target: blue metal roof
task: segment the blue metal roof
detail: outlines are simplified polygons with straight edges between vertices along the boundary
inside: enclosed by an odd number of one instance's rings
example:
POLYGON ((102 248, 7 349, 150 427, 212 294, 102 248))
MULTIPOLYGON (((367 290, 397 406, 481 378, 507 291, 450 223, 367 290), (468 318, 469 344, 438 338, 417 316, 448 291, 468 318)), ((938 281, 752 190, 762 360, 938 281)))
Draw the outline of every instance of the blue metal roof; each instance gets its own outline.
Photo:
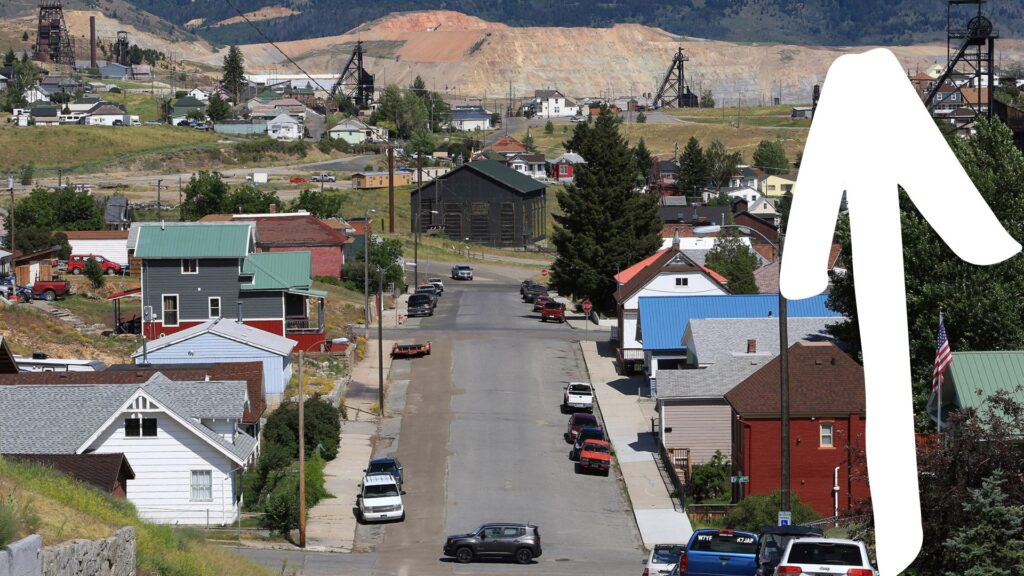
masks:
MULTIPOLYGON (((752 295, 674 296, 639 297, 639 328, 644 351, 683 349, 683 337, 690 319, 719 318, 758 318, 778 315, 778 295, 772 294, 752 295)), ((840 314, 827 308, 825 293, 802 300, 788 300, 787 305, 787 317, 840 317, 840 314)))

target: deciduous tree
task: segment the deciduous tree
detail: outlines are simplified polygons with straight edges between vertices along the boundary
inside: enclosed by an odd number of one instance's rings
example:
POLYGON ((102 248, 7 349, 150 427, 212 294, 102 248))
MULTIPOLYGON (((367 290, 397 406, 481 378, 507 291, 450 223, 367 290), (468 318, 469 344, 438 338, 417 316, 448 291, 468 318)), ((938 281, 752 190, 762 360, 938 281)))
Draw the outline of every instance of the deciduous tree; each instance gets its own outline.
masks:
POLYGON ((311 190, 302 190, 292 205, 291 210, 304 210, 317 217, 324 219, 338 216, 348 196, 345 192, 338 190, 327 190, 323 192, 315 189, 311 190))
POLYGON ((279 209, 283 206, 275 191, 262 189, 252 184, 245 184, 238 187, 227 196, 226 207, 232 212, 238 214, 257 214, 268 213, 272 205, 279 209))
POLYGON ((768 174, 787 174, 791 169, 790 164, 781 140, 777 139, 773 140, 762 140, 758 145, 753 154, 752 158, 754 165, 762 169, 768 174))
POLYGON ((219 94, 215 94, 210 97, 207 108, 206 113, 209 118, 212 122, 218 122, 230 118, 231 114, 231 107, 229 103, 221 98, 219 94))
POLYGON ((723 187, 727 186, 738 165, 742 163, 742 155, 738 152, 729 153, 722 142, 718 140, 714 140, 704 151, 704 158, 708 173, 708 179, 709 183, 717 187, 723 187))
POLYGON ((714 246, 706 255, 706 266, 722 275, 728 280, 728 289, 734 294, 755 294, 759 292, 753 274, 760 262, 756 254, 742 242, 734 229, 727 229, 720 234, 714 246))
POLYGON ((230 212, 226 201, 230 193, 229 187, 219 172, 200 171, 191 177, 189 182, 184 189, 184 198, 180 210, 183 219, 189 221, 197 220, 208 214, 230 212))

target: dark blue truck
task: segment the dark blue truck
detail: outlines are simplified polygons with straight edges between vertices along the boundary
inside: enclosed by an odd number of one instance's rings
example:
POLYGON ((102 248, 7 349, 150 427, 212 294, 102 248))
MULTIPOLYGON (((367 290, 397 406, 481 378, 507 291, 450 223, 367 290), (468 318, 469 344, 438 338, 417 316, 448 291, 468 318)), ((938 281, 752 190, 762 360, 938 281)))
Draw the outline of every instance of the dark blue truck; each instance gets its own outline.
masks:
POLYGON ((754 533, 722 529, 701 529, 695 531, 679 561, 677 573, 682 576, 754 576, 757 567, 756 561, 758 538, 754 533))

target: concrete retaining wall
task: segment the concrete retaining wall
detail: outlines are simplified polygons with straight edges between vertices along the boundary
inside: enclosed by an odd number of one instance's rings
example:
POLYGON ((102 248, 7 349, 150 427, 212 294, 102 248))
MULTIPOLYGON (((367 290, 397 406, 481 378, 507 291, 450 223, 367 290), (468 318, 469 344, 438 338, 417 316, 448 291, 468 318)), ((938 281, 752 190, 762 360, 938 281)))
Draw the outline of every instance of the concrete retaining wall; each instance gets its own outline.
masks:
POLYGON ((83 540, 71 541, 58 546, 43 548, 41 538, 37 535, 28 536, 0 551, 0 576, 136 576, 136 537, 134 528, 126 527, 119 530, 111 537, 95 541, 83 540))

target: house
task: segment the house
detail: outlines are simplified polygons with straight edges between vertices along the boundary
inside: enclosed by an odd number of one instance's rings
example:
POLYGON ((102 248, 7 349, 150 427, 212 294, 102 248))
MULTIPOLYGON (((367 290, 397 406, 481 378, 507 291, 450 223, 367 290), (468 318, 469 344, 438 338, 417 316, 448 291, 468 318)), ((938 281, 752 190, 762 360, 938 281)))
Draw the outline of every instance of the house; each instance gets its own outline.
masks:
POLYGON ((197 87, 187 92, 187 96, 195 99, 201 102, 208 102, 212 94, 213 93, 197 87))
POLYGON ((88 112, 94 108, 99 104, 103 102, 103 98, 96 96, 83 96, 66 104, 66 108, 71 112, 88 112))
MULTIPOLYGON (((664 369, 678 369, 686 366, 689 358, 684 338, 687 325, 692 319, 709 318, 762 318, 779 316, 777 295, 752 295, 742 295, 645 296, 639 298, 637 332, 637 339, 643 344, 645 371, 651 385, 652 396, 658 396, 657 386, 658 372, 664 369)), ((788 301, 787 311, 790 318, 811 317, 840 317, 838 313, 826 308, 826 295, 822 294, 811 298, 788 301)))
POLYGON ((662 249, 615 275, 616 286, 615 297, 617 305, 617 358, 621 372, 626 373, 642 371, 644 359, 643 348, 636 338, 636 331, 639 297, 663 294, 684 295, 703 294, 729 294, 726 278, 702 265, 697 264, 681 250, 679 238, 677 236, 671 247, 662 249))
POLYGON ((332 139, 341 139, 350 144, 354 145, 361 144, 368 141, 375 141, 375 134, 371 127, 360 121, 354 118, 349 118, 336 125, 329 130, 329 134, 332 139))
POLYGON ((299 350, 316 351, 324 344, 324 301, 327 292, 312 289, 311 256, 309 252, 256 252, 255 225, 248 221, 172 226, 153 224, 140 226, 134 254, 141 262, 140 278, 143 334, 151 340, 208 323, 212 320, 233 317, 248 326, 296 341, 299 350))
MULTIPOLYGON (((104 209, 104 219, 107 230, 112 230, 127 231, 131 223, 129 215, 127 196, 108 196, 104 209)), ((128 262, 126 258, 125 262, 128 262)))
POLYGON ((245 381, 202 382, 174 382, 157 373, 142 384, 90 386, 60 385, 0 386, 0 454, 122 454, 130 462, 136 478, 126 480, 126 494, 142 519, 158 523, 189 525, 229 525, 237 520, 240 510, 241 473, 252 463, 258 442, 237 428, 247 401, 245 381))
MULTIPOLYGON (((790 347, 788 355, 790 400, 789 415, 791 490, 821 516, 830 517, 852 511, 858 503, 869 497, 865 455, 865 396, 863 367, 831 342, 799 342, 790 347), (834 490, 838 478, 838 491, 834 490)), ((749 481, 736 496, 752 494, 771 494, 780 487, 780 360, 775 358, 724 395, 732 410, 732 451, 733 475, 749 476, 749 481)))
POLYGON ((550 161, 550 177, 558 182, 574 182, 576 167, 578 165, 585 165, 586 161, 583 157, 576 153, 569 151, 550 161))
POLYGON ((5 76, 2 74, 0 74, 0 90, 6 90, 8 86, 8 83, 9 79, 5 76))
POLYGON ((64 233, 67 237, 70 245, 72 254, 91 255, 98 255, 124 266, 128 266, 129 262, 127 251, 128 230, 97 230, 95 231, 68 231, 64 233))
MULTIPOLYGON (((360 172, 354 173, 351 177, 351 181, 353 189, 377 189, 389 187, 389 172, 385 171, 380 171, 376 172, 360 172)), ((412 172, 404 171, 395 171, 392 178, 394 186, 407 186, 413 184, 413 176, 412 172)))
POLYGON ((458 107, 451 110, 452 117, 451 121, 451 125, 455 130, 464 131, 479 131, 491 129, 491 115, 481 107, 458 107))
POLYGON ((131 69, 132 79, 138 81, 143 81, 147 82, 153 80, 152 67, 148 64, 132 64, 131 69))
POLYGON ((0 375, 17 374, 20 372, 15 355, 14 355, 9 346, 7 339, 0 335, 0 375))
MULTIPOLYGON (((173 366, 182 369, 206 370, 203 366, 222 362, 239 367, 239 375, 232 378, 241 378, 241 366, 238 362, 257 362, 262 364, 262 392, 266 405, 275 406, 279 403, 285 387, 291 379, 293 369, 291 355, 296 346, 294 341, 226 318, 217 318, 148 342, 133 353, 132 358, 136 365, 173 366)), ((254 418, 249 423, 257 423, 262 413, 254 409, 254 418)), ((235 368, 224 368, 225 372, 235 368)))
POLYGON ((691 230, 695 227, 726 224, 726 214, 731 210, 725 206, 699 206, 679 205, 672 201, 677 197, 663 197, 658 208, 659 215, 665 224, 682 224, 684 230, 691 230))
POLYGON ((508 156, 506 162, 507 166, 517 171, 537 180, 547 180, 547 166, 545 156, 539 153, 516 153, 508 156))
POLYGON ((745 186, 759 190, 761 183, 767 176, 762 169, 742 165, 737 167, 729 182, 729 187, 736 187, 745 186))
POLYGON ((186 96, 176 100, 173 105, 169 118, 171 124, 176 125, 180 122, 187 119, 190 113, 197 113, 202 114, 205 118, 205 113, 207 104, 192 97, 186 96))
POLYGON ((37 126, 55 126, 59 125, 60 113, 60 108, 56 106, 35 107, 29 110, 29 115, 33 124, 37 126))
MULTIPOLYGON (((1024 380, 1024 351, 1012 350, 1010 351, 991 351, 953 352, 953 359, 945 374, 941 395, 942 406, 941 413, 943 429, 949 429, 953 426, 951 418, 955 411, 966 410, 985 411, 986 402, 991 396, 1002 393, 1007 395, 1020 403, 1024 403, 1024 394, 1019 386, 1024 380)), ((927 411, 933 423, 938 416, 934 392, 928 400, 927 411)))
POLYGON ((813 114, 814 108, 807 106, 803 106, 801 107, 793 107, 791 113, 791 120, 808 119, 813 119, 813 114))
POLYGON ((127 498, 127 482, 136 478, 134 471, 123 453, 91 454, 26 454, 6 455, 7 459, 18 462, 35 464, 53 469, 81 483, 90 485, 104 493, 119 498, 127 498))
POLYGON ((795 175, 770 175, 761 181, 760 191, 763 196, 772 197, 781 197, 788 193, 794 193, 797 179, 795 175))
POLYGON ((567 98, 557 90, 535 90, 533 101, 533 108, 537 117, 544 118, 573 117, 581 114, 579 105, 567 98))
POLYGON ((99 67, 100 77, 104 79, 125 80, 131 79, 131 67, 114 62, 107 62, 99 67))
POLYGON ((752 202, 749 202, 745 211, 757 217, 770 222, 777 228, 781 225, 781 215, 776 208, 776 200, 769 199, 758 195, 758 198, 752 202))
POLYGON ((208 215, 201 221, 212 221, 216 218, 226 216, 236 222, 253 222, 256 226, 256 249, 261 252, 283 252, 308 251, 311 255, 312 275, 341 278, 345 262, 344 247, 350 241, 348 237, 314 216, 305 212, 289 213, 224 215, 208 215))
POLYGON ((24 97, 26 103, 30 105, 39 102, 50 102, 49 97, 49 93, 45 92, 37 86, 25 90, 24 97))
POLYGON ((433 227, 443 227, 443 234, 450 239, 462 240, 494 246, 523 246, 546 238, 546 185, 494 160, 481 160, 463 164, 410 193, 412 212, 424 215, 419 220, 420 232, 425 232, 433 227))
MULTIPOLYGON (((778 242, 778 237, 779 233, 778 228, 773 222, 752 214, 748 211, 741 211, 733 215, 733 220, 736 225, 744 226, 755 230, 772 242, 778 242)), ((755 243, 763 242, 762 238, 756 234, 749 234, 755 243)))
POLYGON ((86 119, 86 124, 91 125, 114 126, 122 125, 127 126, 133 124, 132 120, 138 121, 138 116, 131 116, 127 114, 125 110, 118 105, 109 103, 103 103, 98 105, 89 111, 89 115, 86 119))
POLYGON ((302 138, 304 128, 301 122, 287 114, 281 113, 270 121, 267 126, 267 134, 272 138, 279 140, 298 140, 302 138))
POLYGON ((305 120, 307 109, 303 103, 294 98, 279 98, 269 101, 266 105, 275 110, 280 114, 286 114, 291 116, 301 123, 305 120))
POLYGON ((482 149, 484 151, 489 150, 503 154, 510 153, 522 153, 529 152, 524 144, 513 137, 509 136, 503 136, 490 145, 486 146, 482 149))

